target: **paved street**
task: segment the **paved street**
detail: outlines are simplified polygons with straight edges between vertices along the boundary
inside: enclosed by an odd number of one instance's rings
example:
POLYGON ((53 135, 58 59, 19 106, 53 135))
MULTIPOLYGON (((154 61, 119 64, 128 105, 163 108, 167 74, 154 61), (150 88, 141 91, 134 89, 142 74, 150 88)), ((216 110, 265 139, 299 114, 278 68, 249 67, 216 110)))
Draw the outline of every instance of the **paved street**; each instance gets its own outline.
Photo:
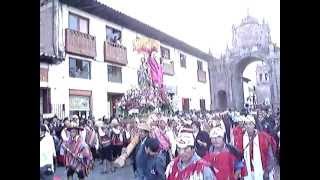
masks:
MULTIPOLYGON (((89 177, 85 178, 88 180, 125 180, 134 180, 134 175, 132 169, 132 165, 128 165, 122 168, 117 169, 116 172, 112 173, 104 174, 101 173, 103 169, 102 165, 99 164, 99 162, 96 162, 96 166, 94 170, 90 173, 89 177)), ((55 176, 57 180, 67 180, 66 172, 65 168, 62 167, 58 167, 55 173, 55 176)), ((73 179, 78 179, 76 174, 75 174, 73 179)))

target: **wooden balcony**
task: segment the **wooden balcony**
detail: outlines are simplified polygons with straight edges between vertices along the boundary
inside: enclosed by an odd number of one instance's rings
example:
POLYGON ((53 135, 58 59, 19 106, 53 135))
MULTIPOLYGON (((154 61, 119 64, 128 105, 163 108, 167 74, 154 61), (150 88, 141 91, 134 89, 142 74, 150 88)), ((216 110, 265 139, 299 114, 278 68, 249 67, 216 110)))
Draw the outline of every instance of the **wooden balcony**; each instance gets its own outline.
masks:
POLYGON ((202 70, 199 70, 197 71, 198 81, 201 82, 205 83, 206 81, 206 72, 202 70))
POLYGON ((163 68, 164 74, 173 76, 174 74, 174 63, 163 63, 163 68))
POLYGON ((109 62, 121 65, 126 65, 128 64, 127 55, 127 51, 126 47, 125 47, 121 45, 110 42, 105 41, 104 46, 105 51, 104 52, 104 60, 107 62, 109 62))
POLYGON ((83 56, 92 58, 96 57, 96 39, 94 36, 77 31, 69 29, 66 29, 65 32, 66 37, 65 38, 66 52, 67 52, 83 56))

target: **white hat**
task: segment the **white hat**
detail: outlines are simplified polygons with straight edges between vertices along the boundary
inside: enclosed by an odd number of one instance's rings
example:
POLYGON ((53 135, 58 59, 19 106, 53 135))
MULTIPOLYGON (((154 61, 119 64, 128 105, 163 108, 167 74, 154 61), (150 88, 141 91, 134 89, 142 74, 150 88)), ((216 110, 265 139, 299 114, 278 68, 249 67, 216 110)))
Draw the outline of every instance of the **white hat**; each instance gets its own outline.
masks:
POLYGON ((135 120, 136 123, 140 123, 140 121, 138 117, 136 117, 135 120))
POLYGON ((191 125, 192 124, 192 120, 190 119, 183 119, 183 123, 188 124, 186 125, 191 125))
POLYGON ((113 132, 116 134, 120 134, 120 130, 115 128, 112 128, 113 132))
POLYGON ((137 109, 132 109, 130 110, 129 111, 129 115, 134 114, 134 113, 137 114, 139 113, 139 110, 137 109))
POLYGON ((83 130, 83 128, 78 126, 80 125, 74 121, 71 121, 70 123, 70 127, 67 128, 68 131, 71 131, 69 130, 74 129, 83 130))
POLYGON ((42 118, 43 116, 43 119, 47 119, 55 117, 54 116, 54 114, 52 113, 45 113, 47 114, 43 114, 42 118))
POLYGON ((115 118, 113 119, 112 120, 110 124, 113 126, 119 125, 119 123, 117 119, 115 118))
POLYGON ((193 134, 189 133, 180 133, 176 141, 177 142, 177 146, 180 148, 185 148, 189 146, 194 146, 194 139, 193 134))
POLYGON ((73 115, 72 118, 73 119, 79 119, 77 115, 73 115))
POLYGON ((98 127, 102 127, 103 125, 103 121, 102 121, 98 120, 100 121, 95 121, 95 126, 98 127))
POLYGON ((220 137, 224 137, 225 132, 223 128, 219 127, 217 127, 213 128, 210 132, 210 138, 220 137))

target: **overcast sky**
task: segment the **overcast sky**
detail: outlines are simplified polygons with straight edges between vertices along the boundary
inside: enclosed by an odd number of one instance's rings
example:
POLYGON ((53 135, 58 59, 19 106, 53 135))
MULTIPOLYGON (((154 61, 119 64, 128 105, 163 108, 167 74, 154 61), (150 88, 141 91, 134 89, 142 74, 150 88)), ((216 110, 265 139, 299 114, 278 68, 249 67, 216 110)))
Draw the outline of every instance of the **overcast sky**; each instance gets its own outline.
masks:
POLYGON ((232 24, 239 25, 242 19, 246 16, 248 12, 252 16, 256 18, 261 22, 263 18, 269 24, 271 32, 271 37, 273 42, 280 46, 280 0, 133 0, 99 0, 99 1, 136 19, 177 38, 207 53, 210 48, 214 56, 220 57, 220 54, 224 52, 227 44, 231 47, 232 31, 232 24))

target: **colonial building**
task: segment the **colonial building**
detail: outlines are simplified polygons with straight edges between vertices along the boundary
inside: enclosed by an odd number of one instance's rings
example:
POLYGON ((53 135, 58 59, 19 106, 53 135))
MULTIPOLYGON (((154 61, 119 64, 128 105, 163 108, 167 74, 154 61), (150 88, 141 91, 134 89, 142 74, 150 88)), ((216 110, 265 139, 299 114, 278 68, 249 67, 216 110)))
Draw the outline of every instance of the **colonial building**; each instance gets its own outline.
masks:
POLYGON ((49 78, 50 80, 49 71, 49 67, 53 65, 58 64, 63 61, 62 53, 58 50, 56 42, 57 42, 57 32, 55 26, 56 20, 55 22, 56 16, 54 8, 57 8, 57 4, 46 0, 41 0, 40 3, 40 114, 49 114, 55 109, 60 108, 62 111, 57 110, 56 112, 61 116, 65 116, 64 115, 62 110, 63 108, 61 104, 60 107, 52 106, 51 99, 51 88, 49 84, 49 78))
MULTIPOLYGON (((48 29, 52 29, 55 33, 51 36, 54 41, 53 43, 45 42, 54 45, 53 48, 64 59, 58 63, 47 64, 45 74, 47 74, 46 84, 50 89, 50 105, 61 108, 52 109, 52 113, 68 116, 75 114, 88 116, 92 115, 97 118, 104 116, 108 117, 112 116, 115 100, 120 97, 130 89, 138 86, 138 80, 137 71, 141 63, 141 59, 142 55, 134 51, 133 42, 140 37, 145 37, 159 41, 161 43, 159 54, 164 61, 163 65, 164 69, 164 84, 166 88, 173 96, 174 103, 179 110, 202 109, 210 110, 210 84, 208 70, 208 61, 213 60, 212 56, 197 49, 175 38, 94 0, 53 0, 48 3, 54 5, 52 16, 45 16, 46 21, 54 26, 40 24, 48 29)), ((46 39, 42 36, 41 40, 46 39)))

